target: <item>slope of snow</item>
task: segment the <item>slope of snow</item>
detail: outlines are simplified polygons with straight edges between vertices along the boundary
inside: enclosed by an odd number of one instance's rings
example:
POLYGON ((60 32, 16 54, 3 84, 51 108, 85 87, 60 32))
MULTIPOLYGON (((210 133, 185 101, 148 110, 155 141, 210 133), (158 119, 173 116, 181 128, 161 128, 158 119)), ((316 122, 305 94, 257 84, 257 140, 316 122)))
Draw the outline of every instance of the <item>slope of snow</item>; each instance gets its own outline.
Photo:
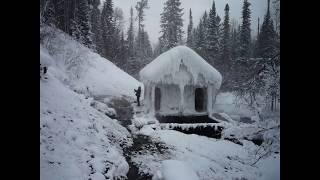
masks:
POLYGON ((147 83, 150 82, 156 83, 165 82, 169 84, 176 82, 182 82, 185 84, 189 83, 192 84, 198 84, 207 83, 214 84, 217 90, 219 89, 221 84, 222 78, 221 74, 213 67, 207 63, 204 59, 191 49, 185 46, 177 46, 160 55, 154 60, 146 66, 140 71, 140 77, 142 81, 147 83), (181 68, 186 69, 187 74, 181 74, 181 68))
POLYGON ((40 152, 40 171, 41 179, 45 180, 68 179, 87 179, 91 177, 93 179, 104 179, 104 176, 111 177, 126 176, 129 167, 123 156, 121 146, 128 146, 132 144, 132 140, 129 133, 124 127, 120 126, 116 120, 112 120, 106 116, 90 106, 92 99, 86 99, 84 95, 80 95, 69 89, 53 76, 49 70, 48 79, 45 81, 41 80, 40 87, 40 152))
POLYGON ((126 177, 129 167, 123 155, 123 148, 133 145, 131 134, 116 120, 111 119, 104 113, 113 114, 114 110, 105 105, 94 100, 92 96, 133 96, 133 88, 136 88, 140 83, 107 60, 92 52, 72 39, 67 35, 56 29, 45 26, 43 30, 48 31, 50 35, 40 45, 40 63, 48 67, 47 74, 40 81, 40 178, 44 180, 51 180, 64 179, 68 180, 91 179, 96 180, 121 178, 126 177))
POLYGON ((43 31, 50 31, 50 36, 45 39, 46 44, 40 47, 43 53, 41 60, 44 64, 48 64, 50 70, 51 66, 61 71, 54 74, 62 81, 70 85, 71 87, 79 92, 95 96, 107 96, 105 95, 120 96, 124 95, 129 96, 134 96, 134 92, 133 89, 142 85, 137 80, 120 69, 108 60, 93 52, 89 49, 80 44, 64 33, 59 30, 49 27, 45 27, 43 31), (48 54, 50 54, 54 60, 47 58, 48 54), (66 74, 62 78, 59 74, 66 74), (48 49, 45 54, 43 49, 48 49))

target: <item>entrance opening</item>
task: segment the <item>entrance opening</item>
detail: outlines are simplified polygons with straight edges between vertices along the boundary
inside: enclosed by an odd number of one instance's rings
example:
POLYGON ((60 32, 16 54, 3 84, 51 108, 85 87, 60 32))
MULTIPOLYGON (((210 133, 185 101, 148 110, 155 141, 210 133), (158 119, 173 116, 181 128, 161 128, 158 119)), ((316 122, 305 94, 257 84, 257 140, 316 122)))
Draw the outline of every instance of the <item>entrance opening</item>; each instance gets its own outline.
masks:
POLYGON ((201 112, 206 111, 206 89, 204 88, 196 88, 195 91, 195 109, 197 112, 201 112))
POLYGON ((160 110, 161 98, 161 93, 160 88, 156 87, 155 90, 155 110, 158 111, 160 110))

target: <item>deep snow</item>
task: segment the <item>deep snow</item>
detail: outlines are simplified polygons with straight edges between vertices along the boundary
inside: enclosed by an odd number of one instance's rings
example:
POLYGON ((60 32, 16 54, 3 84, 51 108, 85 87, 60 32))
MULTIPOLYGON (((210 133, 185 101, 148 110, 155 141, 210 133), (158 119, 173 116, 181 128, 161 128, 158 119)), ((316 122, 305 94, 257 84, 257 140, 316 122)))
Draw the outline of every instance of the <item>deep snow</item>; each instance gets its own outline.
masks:
POLYGON ((207 63, 204 59, 191 49, 185 46, 178 46, 173 48, 162 54, 155 59, 141 70, 139 74, 142 82, 148 82, 157 83, 164 82, 168 84, 173 82, 177 82, 185 84, 189 83, 194 84, 200 84, 207 83, 214 84, 215 88, 219 89, 221 84, 222 78, 221 74, 213 67, 207 63), (179 70, 180 70, 182 65, 187 69, 188 75, 180 74, 179 70))
POLYGON ((256 122, 252 124, 241 123, 237 117, 244 116, 254 116, 253 112, 243 105, 239 110, 234 104, 234 95, 230 93, 219 94, 216 107, 221 116, 228 120, 220 123, 226 128, 223 132, 222 139, 216 139, 192 134, 188 135, 172 130, 162 129, 158 121, 152 116, 143 114, 140 107, 134 106, 135 110, 133 124, 129 127, 132 134, 115 119, 109 118, 106 114, 115 115, 115 110, 104 103, 115 97, 134 98, 133 89, 139 87, 140 83, 107 60, 92 52, 58 30, 46 27, 52 34, 51 38, 40 45, 40 63, 49 67, 46 79, 40 79, 40 178, 44 180, 64 179, 68 180, 89 179, 95 180, 112 179, 119 177, 125 178, 130 166, 124 156, 124 149, 132 145, 134 136, 142 135, 150 139, 153 144, 145 144, 143 149, 133 153, 131 159, 139 168, 140 172, 152 175, 154 180, 167 179, 198 179, 202 180, 221 179, 280 179, 280 144, 279 117, 269 117, 263 122, 256 122), (250 137, 260 131, 266 142, 275 142, 271 145, 265 144, 258 146, 243 137, 250 137), (242 142, 243 146, 223 139, 227 137, 236 137, 242 142), (271 153, 253 165, 259 155, 265 154, 268 150, 279 153, 271 153))
POLYGON ((106 114, 111 115, 115 113, 113 109, 100 102, 95 101, 93 97, 103 96, 118 97, 123 96, 133 98, 133 89, 139 86, 139 82, 118 68, 109 61, 105 59, 73 40, 67 35, 56 29, 48 27, 43 27, 42 31, 46 31, 50 32, 50 39, 45 39, 44 43, 40 44, 40 63, 44 66, 48 66, 48 71, 44 78, 40 79, 40 178, 44 180, 50 180, 65 179, 69 180, 90 179, 96 180, 109 178, 112 179, 116 177, 126 177, 129 167, 123 155, 123 148, 130 146, 132 143, 132 138, 130 133, 114 119, 110 119, 106 114))

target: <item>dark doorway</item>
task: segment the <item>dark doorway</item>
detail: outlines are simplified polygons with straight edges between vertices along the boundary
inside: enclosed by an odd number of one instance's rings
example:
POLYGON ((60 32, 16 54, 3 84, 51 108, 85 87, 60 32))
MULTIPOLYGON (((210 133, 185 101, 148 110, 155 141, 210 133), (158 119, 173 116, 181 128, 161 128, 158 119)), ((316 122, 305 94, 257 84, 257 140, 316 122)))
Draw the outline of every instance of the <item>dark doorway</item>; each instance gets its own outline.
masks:
POLYGON ((158 111, 160 110, 161 98, 161 93, 160 88, 156 87, 155 90, 155 110, 158 111))
POLYGON ((195 91, 195 110, 198 112, 202 112, 206 110, 206 89, 202 88, 196 88, 195 91))

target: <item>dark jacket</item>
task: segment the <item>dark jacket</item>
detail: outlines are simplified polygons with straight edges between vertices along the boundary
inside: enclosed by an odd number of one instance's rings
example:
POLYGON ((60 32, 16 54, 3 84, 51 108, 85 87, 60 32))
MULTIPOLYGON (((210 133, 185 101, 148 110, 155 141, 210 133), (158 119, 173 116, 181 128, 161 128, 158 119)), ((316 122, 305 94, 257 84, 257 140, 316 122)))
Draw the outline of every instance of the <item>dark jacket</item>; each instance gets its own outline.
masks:
POLYGON ((141 88, 140 87, 136 90, 135 88, 134 91, 136 96, 139 97, 140 97, 141 93, 141 88))

